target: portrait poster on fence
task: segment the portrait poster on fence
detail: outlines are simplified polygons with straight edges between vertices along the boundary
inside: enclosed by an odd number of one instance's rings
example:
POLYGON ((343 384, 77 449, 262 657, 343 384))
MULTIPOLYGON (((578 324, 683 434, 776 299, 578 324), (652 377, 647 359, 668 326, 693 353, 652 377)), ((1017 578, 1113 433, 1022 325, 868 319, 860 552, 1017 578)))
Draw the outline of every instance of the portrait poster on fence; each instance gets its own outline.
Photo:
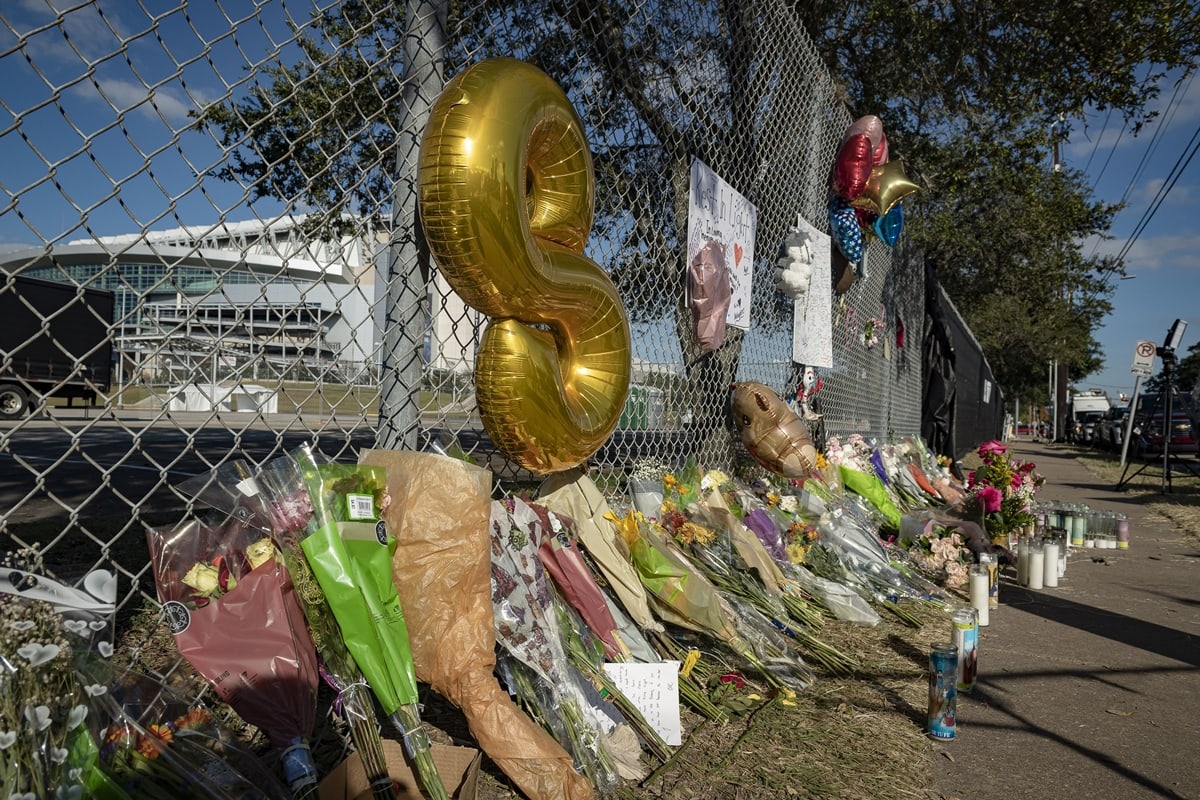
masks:
POLYGON ((701 161, 694 158, 691 165, 686 263, 691 264, 698 259, 705 248, 718 248, 723 254, 729 282, 729 302, 725 320, 728 325, 744 330, 750 327, 750 311, 757 210, 750 202, 701 161))
POLYGON ((831 237, 820 231, 803 218, 797 217, 797 228, 806 239, 805 243, 811 258, 811 283, 808 291, 794 303, 793 337, 792 358, 794 362, 814 367, 833 368, 832 332, 831 237))

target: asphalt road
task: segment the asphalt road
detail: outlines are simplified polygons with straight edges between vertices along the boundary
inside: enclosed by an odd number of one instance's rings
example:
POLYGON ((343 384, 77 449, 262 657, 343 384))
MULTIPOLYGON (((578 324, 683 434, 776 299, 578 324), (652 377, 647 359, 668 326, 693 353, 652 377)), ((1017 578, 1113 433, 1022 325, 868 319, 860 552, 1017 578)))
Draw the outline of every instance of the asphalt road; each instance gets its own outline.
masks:
MULTIPOLYGON (((49 519, 70 520, 75 512, 85 516, 129 514, 135 506, 143 512, 183 508, 186 500, 171 488, 187 478, 204 473, 236 453, 257 464, 308 442, 334 460, 356 460, 358 450, 375 446, 377 430, 367 420, 339 418, 291 418, 245 420, 236 414, 212 418, 206 413, 175 413, 168 418, 146 412, 114 412, 62 408, 53 410, 54 417, 0 423, 0 510, 9 526, 49 519)), ((666 458, 685 451, 685 434, 648 431, 618 431, 591 460, 595 465, 624 468, 643 453, 666 458)), ((424 448, 429 440, 445 443, 452 440, 479 461, 487 461, 496 474, 515 479, 534 477, 516 474, 515 467, 500 454, 482 429, 468 427, 454 433, 438 428, 424 429, 417 445, 424 448)))

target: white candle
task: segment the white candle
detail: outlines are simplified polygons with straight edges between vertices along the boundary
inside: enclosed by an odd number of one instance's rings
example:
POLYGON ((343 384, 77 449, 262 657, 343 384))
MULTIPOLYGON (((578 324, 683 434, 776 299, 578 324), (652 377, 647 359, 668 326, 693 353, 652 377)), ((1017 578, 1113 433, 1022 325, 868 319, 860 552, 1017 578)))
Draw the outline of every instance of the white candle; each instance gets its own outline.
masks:
POLYGON ((1028 586, 1032 589, 1039 590, 1043 588, 1044 568, 1044 550, 1041 544, 1035 543, 1030 546, 1028 573, 1028 586))
POLYGON ((1058 587, 1058 560, 1059 546, 1057 542, 1053 541, 1049 541, 1044 544, 1043 559, 1043 585, 1048 588, 1058 587))
POLYGON ((1028 572, 1029 562, 1029 542, 1027 537, 1021 537, 1018 543, 1017 552, 1017 573, 1019 585, 1024 586, 1028 585, 1029 576, 1028 572))
POLYGON ((978 620, 981 627, 989 625, 989 597, 990 577, 986 566, 976 565, 971 568, 969 579, 969 592, 972 606, 978 613, 978 620))

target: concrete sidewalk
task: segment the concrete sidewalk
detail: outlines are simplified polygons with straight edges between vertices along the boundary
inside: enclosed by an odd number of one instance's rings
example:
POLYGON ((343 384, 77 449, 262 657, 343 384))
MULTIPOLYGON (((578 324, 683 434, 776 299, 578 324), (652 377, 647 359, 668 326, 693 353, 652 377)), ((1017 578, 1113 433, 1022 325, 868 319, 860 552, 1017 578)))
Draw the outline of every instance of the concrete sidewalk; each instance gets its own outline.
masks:
POLYGON ((935 742, 935 796, 973 800, 1041 800, 1082 796, 1088 800, 1135 800, 1141 798, 1200 798, 1200 546, 1169 523, 1098 479, 1077 461, 1071 447, 1017 442, 1010 445, 1016 459, 1033 460, 1046 480, 1038 499, 1083 503, 1128 514, 1132 541, 1129 550, 1072 548, 1065 576, 1057 588, 1034 591, 1018 587, 1013 571, 1001 577, 1000 608, 991 610, 989 626, 981 629, 978 679, 973 692, 959 695, 957 739, 935 742))

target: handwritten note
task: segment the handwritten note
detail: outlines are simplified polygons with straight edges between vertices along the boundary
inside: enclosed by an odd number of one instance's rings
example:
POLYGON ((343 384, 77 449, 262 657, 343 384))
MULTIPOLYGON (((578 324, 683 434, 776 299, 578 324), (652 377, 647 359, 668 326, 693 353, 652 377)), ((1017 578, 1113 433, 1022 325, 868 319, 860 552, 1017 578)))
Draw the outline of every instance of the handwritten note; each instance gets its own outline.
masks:
POLYGON ((794 301, 792 360, 797 363, 820 368, 833 368, 832 327, 832 315, 831 238, 803 218, 797 218, 797 228, 804 234, 811 257, 812 276, 809 290, 804 297, 794 301))
POLYGON ((613 682, 639 710, 647 721, 663 738, 668 745, 677 746, 682 744, 679 708, 678 676, 680 661, 667 661, 656 663, 604 663, 605 671, 613 682))
POLYGON ((685 263, 690 263, 708 240, 719 242, 722 247, 730 284, 731 296, 726 318, 726 324, 747 331, 750 327, 750 312, 757 217, 757 208, 703 162, 693 158, 690 175, 688 237, 685 263))

